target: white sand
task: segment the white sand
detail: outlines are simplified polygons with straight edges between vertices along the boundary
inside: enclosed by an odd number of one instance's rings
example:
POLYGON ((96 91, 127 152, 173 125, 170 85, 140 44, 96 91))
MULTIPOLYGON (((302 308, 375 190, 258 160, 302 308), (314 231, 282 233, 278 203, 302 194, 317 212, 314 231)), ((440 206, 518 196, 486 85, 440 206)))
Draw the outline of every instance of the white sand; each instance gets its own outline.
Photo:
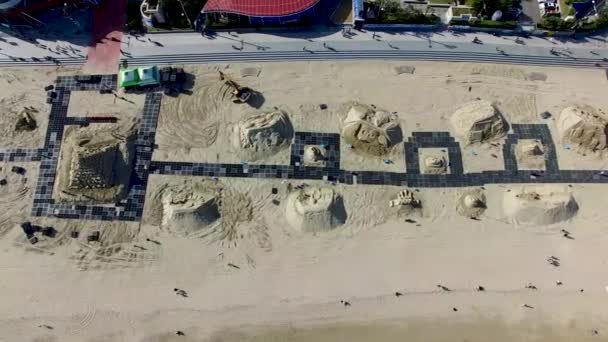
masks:
MULTIPOLYGON (((159 213, 151 200, 160 187, 183 177, 151 176, 144 223, 81 222, 46 218, 31 219, 34 224, 52 224, 58 231, 58 237, 30 248, 18 224, 27 217, 31 206, 34 171, 28 171, 28 189, 22 196, 15 185, 5 194, 0 191, 0 209, 7 213, 1 221, 4 234, 0 240, 0 341, 130 342, 223 340, 211 336, 227 336, 223 341, 267 341, 266 329, 277 325, 292 332, 315 324, 330 325, 298 341, 340 341, 331 333, 360 331, 357 324, 371 324, 369 340, 387 341, 400 340, 451 341, 455 340, 486 341, 490 333, 496 341, 601 341, 608 333, 607 272, 602 272, 608 259, 605 196, 608 186, 586 184, 569 187, 581 208, 570 222, 544 226, 511 225, 503 212, 504 184, 484 187, 488 207, 478 221, 458 215, 454 206, 463 189, 411 189, 422 202, 422 211, 400 218, 387 204, 404 188, 336 185, 335 190, 343 196, 347 217, 345 224, 327 233, 303 234, 290 228, 285 217, 286 185, 279 180, 219 179, 225 189, 247 195, 253 208, 251 220, 236 222, 237 237, 229 243, 213 234, 195 239, 174 236, 152 217, 159 213), (240 339, 224 329, 263 334, 259 339, 240 339), (86 235, 95 230, 103 232, 100 243, 86 243, 86 235), (559 258, 562 264, 557 268, 546 261, 551 255, 559 258), (68 237, 72 230, 82 231, 78 241, 68 237), (562 237, 561 228, 572 232, 573 240, 562 237), (187 298, 176 295, 174 287, 187 291, 187 298), (438 283, 451 288, 451 293, 439 291, 438 283), (539 287, 537 291, 524 288, 529 282, 539 287), (395 331, 393 339, 379 331, 395 331), (411 330, 394 326, 411 323, 411 330), (480 284, 487 290, 482 293, 474 290, 480 284), (346 300, 353 305, 344 307, 339 300, 346 300), (395 290, 405 294, 396 299, 395 290), (187 336, 175 336, 178 329, 187 336), (280 190, 273 196, 272 186, 280 190)), ((374 63, 314 63, 264 64, 259 78, 247 78, 247 85, 265 94, 267 105, 287 108, 296 131, 338 132, 344 112, 338 110, 343 102, 356 100, 399 112, 406 140, 413 130, 449 130, 448 116, 461 104, 477 97, 497 101, 508 122, 538 122, 537 113, 548 110, 554 113, 569 102, 588 101, 591 105, 607 108, 608 97, 604 96, 604 74, 594 70, 536 68, 442 63, 415 63, 416 74, 395 76, 392 62, 374 63), (547 81, 525 81, 525 74, 540 70, 548 75, 547 81), (316 103, 328 103, 328 111, 318 111, 316 103)), ((205 130, 190 129, 188 138, 171 138, 182 126, 211 127, 219 118, 202 111, 194 124, 186 116, 172 122, 167 111, 162 114, 157 159, 203 161, 234 160, 221 144, 184 148, 183 141, 203 141, 205 130)), ((485 154, 472 155, 470 147, 463 153, 465 170, 501 169, 502 159, 485 154)), ((558 154, 561 168, 577 168, 583 158, 588 165, 604 163, 585 157, 558 154)), ((395 156, 395 164, 388 165, 379 160, 364 165, 368 169, 403 170, 402 154, 395 156)), ((354 155, 343 154, 342 168, 363 164, 354 155)), ((242 110, 227 118, 233 123, 248 111, 242 110)), ((218 125, 217 138, 226 133, 227 125, 218 125)), ((268 333, 281 341, 281 331, 268 333)))
POLYGON ((70 103, 68 109, 68 116, 78 117, 97 116, 115 116, 119 118, 128 117, 141 117, 145 96, 136 94, 126 94, 123 92, 117 92, 117 96, 110 94, 103 94, 93 91, 78 91, 70 94, 70 103))
POLYGON ((50 107, 46 102, 46 94, 44 87, 52 84, 58 75, 75 72, 73 68, 55 67, 38 67, 34 68, 3 68, 0 74, 0 114, 0 147, 7 148, 13 148, 17 147, 28 148, 43 147, 50 107), (33 107, 37 112, 32 114, 37 123, 37 129, 31 131, 15 132, 14 130, 18 115, 24 106, 33 107))

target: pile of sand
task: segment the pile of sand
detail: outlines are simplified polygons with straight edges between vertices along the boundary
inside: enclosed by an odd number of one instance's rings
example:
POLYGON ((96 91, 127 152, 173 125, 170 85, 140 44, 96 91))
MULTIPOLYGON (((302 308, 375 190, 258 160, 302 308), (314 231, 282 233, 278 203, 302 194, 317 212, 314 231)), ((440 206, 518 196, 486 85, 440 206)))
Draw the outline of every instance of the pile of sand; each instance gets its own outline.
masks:
POLYGON ((389 152, 392 147, 402 141, 402 134, 397 115, 388 112, 383 110, 379 110, 374 107, 361 104, 355 104, 350 109, 345 120, 342 130, 342 137, 346 142, 354 147, 355 151, 362 151, 369 154, 376 155, 383 155, 389 152))
POLYGON ((546 225, 568 220, 575 216, 579 209, 578 205, 573 196, 565 187, 561 186, 548 185, 546 186, 531 186, 518 189, 507 190, 504 195, 503 204, 504 214, 510 222, 518 224, 546 225))
MULTIPOLYGON (((164 186, 154 193, 152 207, 154 212, 162 212, 161 226, 174 236, 185 237, 199 237, 212 236, 217 240, 232 241, 238 239, 240 226, 245 225, 253 219, 253 204, 250 197, 241 192, 233 190, 220 182, 205 178, 197 181, 188 180, 164 186)), ((159 219, 157 215, 155 219, 159 219)))
POLYGON ((60 159, 58 195, 61 200, 74 201, 97 202, 101 203, 118 201, 127 191, 132 168, 132 162, 134 155, 133 145, 135 137, 137 121, 129 119, 126 123, 116 124, 105 124, 86 127, 77 127, 73 126, 66 128, 65 138, 60 159))
POLYGON ((346 212, 343 203, 342 197, 330 188, 306 187, 289 195, 286 207, 286 217, 291 226, 302 232, 315 232, 328 231, 346 222, 346 212))
POLYGON ((466 104, 453 113, 451 118, 451 122, 454 128, 456 135, 462 139, 466 144, 479 143, 495 139, 504 136, 508 130, 508 126, 500 111, 496 108, 495 104, 489 101, 477 100, 466 104))
POLYGON ((271 112, 257 114, 247 117, 239 122, 236 128, 234 136, 234 145, 244 152, 249 156, 262 156, 275 153, 281 148, 289 145, 293 136, 293 129, 290 120, 285 112, 279 110, 271 112))
POLYGON ((524 139, 519 141, 515 149, 515 154, 518 166, 519 169, 540 170, 545 169, 545 148, 539 140, 524 139))
POLYGON ((458 198, 457 203, 456 209, 459 214, 466 217, 475 218, 479 217, 485 210, 487 208, 486 203, 486 198, 481 189, 475 189, 466 191, 458 198))
POLYGON ((604 150, 607 146, 608 124, 608 115, 602 111, 588 106, 572 106, 566 108, 561 112, 557 121, 557 128, 561 138, 562 142, 576 144, 580 149, 590 151, 604 150))
POLYGON ((162 200, 163 208, 162 226, 177 236, 186 237, 196 233, 214 223, 220 218, 218 202, 219 193, 213 188, 196 187, 192 188, 191 187, 178 187, 168 188, 163 194, 162 200))

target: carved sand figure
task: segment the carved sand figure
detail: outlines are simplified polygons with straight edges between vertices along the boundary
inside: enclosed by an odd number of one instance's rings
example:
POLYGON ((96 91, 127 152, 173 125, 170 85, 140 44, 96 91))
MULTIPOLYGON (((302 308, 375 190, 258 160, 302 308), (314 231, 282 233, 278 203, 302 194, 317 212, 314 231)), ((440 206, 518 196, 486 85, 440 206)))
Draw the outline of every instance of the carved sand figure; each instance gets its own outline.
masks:
POLYGON ((64 201, 79 201, 105 203, 118 201, 126 193, 132 168, 131 164, 134 156, 133 145, 137 120, 131 120, 125 123, 85 127, 77 127, 73 126, 66 128, 65 139, 60 160, 58 196, 64 201))
POLYGON ((505 135, 508 130, 508 126, 500 111, 496 108, 495 104, 489 101, 477 100, 464 105, 454 112, 450 120, 454 128, 456 135, 463 140, 466 144, 481 143, 494 140, 505 135))
POLYGON ((316 232, 327 231, 343 224, 346 220, 346 213, 343 205, 341 196, 331 188, 305 187, 289 195, 286 208, 286 217, 291 226, 302 232, 316 232))
POLYGON ((473 190, 468 190, 461 194, 457 201, 456 209, 459 214, 466 217, 473 218, 478 218, 485 210, 487 208, 486 203, 486 198, 481 189, 477 189, 473 190))
POLYGON ((540 170, 545 169, 545 148, 541 142, 537 140, 525 139, 527 140, 520 140, 516 146, 515 150, 515 154, 517 163, 519 169, 540 170))
POLYGON ((599 151, 607 149, 608 121, 608 114, 598 109, 588 106, 572 106, 564 109, 560 114, 556 123, 562 142, 574 144, 582 151, 599 151))
POLYGON ((350 109, 345 120, 342 130, 342 138, 357 151, 362 151, 365 153, 378 156, 388 153, 392 147, 402 141, 402 132, 396 115, 383 110, 379 110, 374 107, 361 104, 355 104, 350 109))
POLYGON ((578 204, 572 194, 566 187, 555 185, 539 185, 535 186, 528 186, 517 189, 512 189, 504 193, 503 206, 503 210, 505 215, 510 222, 520 224, 547 225, 571 219, 577 214, 579 208, 578 204))
POLYGON ((236 147, 249 156, 260 156, 272 154, 284 147, 289 145, 293 136, 293 129, 290 121, 286 113, 279 110, 269 112, 256 114, 245 118, 238 123, 236 127, 233 142, 236 147))

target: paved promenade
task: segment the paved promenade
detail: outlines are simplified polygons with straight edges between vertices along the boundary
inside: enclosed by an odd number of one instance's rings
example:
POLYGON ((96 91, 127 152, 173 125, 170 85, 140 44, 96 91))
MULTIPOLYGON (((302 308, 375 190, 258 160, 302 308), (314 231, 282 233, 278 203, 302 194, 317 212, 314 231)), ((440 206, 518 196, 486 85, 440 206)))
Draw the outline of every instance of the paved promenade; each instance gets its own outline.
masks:
MULTIPOLYGON (((589 37, 576 40, 564 40, 534 37, 517 39, 513 36, 494 36, 483 33, 417 32, 403 32, 399 33, 354 31, 349 35, 333 31, 278 31, 269 34, 220 32, 210 36, 202 36, 197 33, 176 33, 150 34, 145 37, 124 36, 120 42, 121 58, 131 64, 196 63, 251 61, 360 59, 397 59, 463 61, 485 61, 499 63, 557 65, 584 67, 608 67, 608 46, 604 37, 589 37), (474 44, 470 41, 476 36, 481 40, 482 44, 474 44)), ((29 65, 80 65, 86 62, 86 48, 63 42, 39 41, 38 45, 9 38, 6 42, 0 41, 0 66, 29 65), (18 45, 8 45, 12 42, 18 45)), ((106 44, 117 44, 107 39, 106 44)))

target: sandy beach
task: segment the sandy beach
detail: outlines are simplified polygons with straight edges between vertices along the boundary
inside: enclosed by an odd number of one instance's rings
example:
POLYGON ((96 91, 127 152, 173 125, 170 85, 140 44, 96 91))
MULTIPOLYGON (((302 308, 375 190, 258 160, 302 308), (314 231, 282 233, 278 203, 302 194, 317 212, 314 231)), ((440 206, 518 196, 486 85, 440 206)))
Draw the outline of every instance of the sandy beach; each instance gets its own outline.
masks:
MULTIPOLYGON (((479 187, 406 189, 420 205, 405 204, 404 186, 333 184, 327 181, 154 175, 149 176, 142 222, 75 220, 30 216, 38 170, 36 163, 3 162, 1 174, 9 184, 0 188, 0 330, 0 341, 128 342, 387 341, 608 341, 608 271, 608 226, 604 200, 608 184, 490 184, 479 187), (345 218, 329 209, 295 228, 290 205, 309 195, 301 189, 332 189, 313 194, 344 210, 345 218), (31 244, 19 226, 24 220, 58 230, 56 236, 31 244), (483 210, 468 218, 456 209, 466 194, 483 193, 483 210), (15 164, 27 168, 25 176, 10 171, 15 164), (99 241, 87 241, 88 234, 100 231, 99 241), (186 205, 203 208, 192 217, 186 205), (544 205, 525 207, 536 199, 544 205)), ((365 103, 397 116, 405 141, 416 131, 445 131, 457 136, 449 117, 463 104, 480 99, 495 102, 507 123, 546 123, 555 142, 558 163, 562 170, 604 169, 607 163, 603 152, 583 153, 562 142, 555 121, 564 107, 581 104, 608 109, 605 75, 598 70, 418 62, 407 62, 416 69, 412 74, 395 74, 398 62, 322 62, 184 67, 197 78, 191 94, 163 98, 152 160, 289 165, 289 145, 281 145, 271 154, 249 157, 233 141, 242 120, 258 112, 284 110, 295 132, 340 133, 352 103, 365 103), (259 108, 219 99, 218 68, 265 96, 259 108), (255 76, 241 76, 244 68, 259 68, 255 76), (551 119, 541 119, 538 113, 551 111, 551 119), (545 81, 529 75, 533 73, 545 74, 545 81)), ((340 169, 405 172, 404 143, 399 141, 385 156, 366 156, 341 143, 340 169)), ((503 169, 502 136, 488 144, 461 145, 464 173, 503 169)), ((114 102, 109 94, 102 109, 91 105, 92 97, 82 96, 70 103, 69 117, 126 112, 129 118, 137 117, 142 97, 132 96, 133 103, 114 102)), ((33 148, 44 141, 45 127, 15 138, 33 148)), ((11 70, 25 80, 32 70, 11 70)))

